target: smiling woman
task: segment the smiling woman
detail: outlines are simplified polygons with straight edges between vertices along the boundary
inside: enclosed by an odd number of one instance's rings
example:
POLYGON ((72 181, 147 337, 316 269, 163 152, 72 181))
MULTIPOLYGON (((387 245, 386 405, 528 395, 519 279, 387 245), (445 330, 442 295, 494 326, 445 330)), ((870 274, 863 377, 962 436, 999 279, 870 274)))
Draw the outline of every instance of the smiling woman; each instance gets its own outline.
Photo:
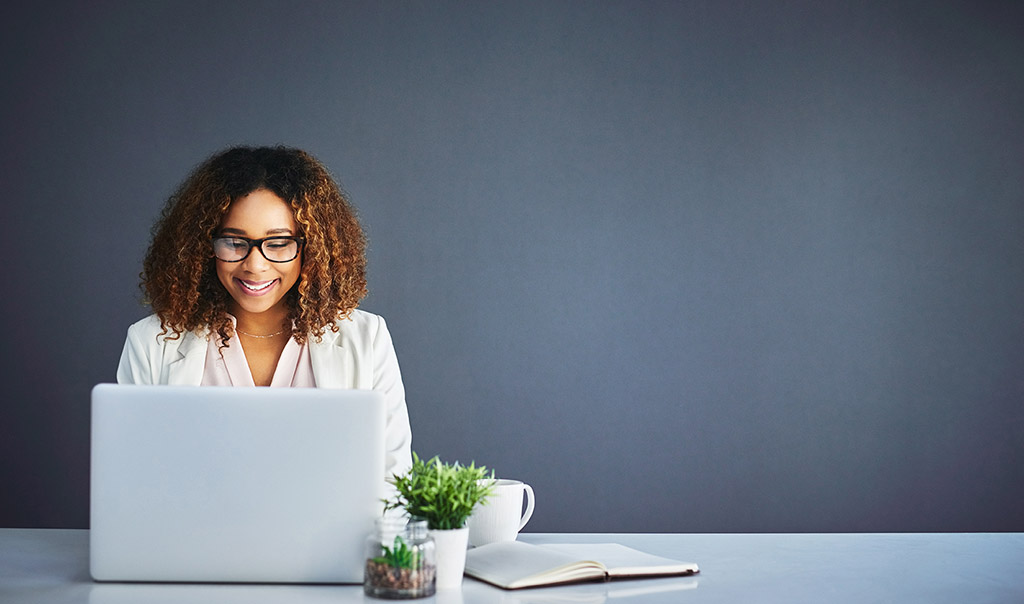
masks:
POLYGON ((321 163, 301 150, 282 147, 235 147, 213 156, 195 169, 165 205, 144 262, 142 285, 154 314, 130 327, 117 374, 119 383, 352 388, 382 390, 388 405, 387 423, 388 473, 399 473, 410 465, 411 434, 402 381, 390 335, 383 318, 355 308, 366 293, 364 234, 347 199, 321 163))

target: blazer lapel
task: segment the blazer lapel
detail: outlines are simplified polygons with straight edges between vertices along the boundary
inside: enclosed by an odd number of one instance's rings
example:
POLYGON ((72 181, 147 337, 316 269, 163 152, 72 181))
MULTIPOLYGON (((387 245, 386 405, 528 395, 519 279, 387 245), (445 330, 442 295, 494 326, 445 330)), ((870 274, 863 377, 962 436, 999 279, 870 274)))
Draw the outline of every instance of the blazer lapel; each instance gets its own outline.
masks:
POLYGON ((309 347, 310 359, 317 388, 350 388, 355 387, 350 382, 353 371, 351 354, 345 349, 343 340, 338 333, 327 330, 321 341, 317 342, 312 337, 306 342, 309 347))
POLYGON ((175 352, 179 357, 167 365, 167 383, 173 385, 201 385, 205 365, 205 357, 208 344, 206 338, 190 332, 181 335, 181 342, 175 352))

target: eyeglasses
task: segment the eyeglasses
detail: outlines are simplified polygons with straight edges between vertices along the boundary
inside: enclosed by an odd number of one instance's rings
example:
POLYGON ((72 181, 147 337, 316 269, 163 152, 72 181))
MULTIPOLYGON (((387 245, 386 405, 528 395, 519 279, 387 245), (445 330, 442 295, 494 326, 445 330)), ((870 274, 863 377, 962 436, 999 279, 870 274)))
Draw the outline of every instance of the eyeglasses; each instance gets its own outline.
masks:
POLYGON ((247 258, 254 247, 259 249, 262 255, 270 262, 280 263, 292 261, 297 257, 301 248, 305 242, 304 237, 294 236, 276 236, 259 239, 250 239, 238 236, 216 237, 212 240, 214 256, 218 259, 225 262, 240 262, 247 258))

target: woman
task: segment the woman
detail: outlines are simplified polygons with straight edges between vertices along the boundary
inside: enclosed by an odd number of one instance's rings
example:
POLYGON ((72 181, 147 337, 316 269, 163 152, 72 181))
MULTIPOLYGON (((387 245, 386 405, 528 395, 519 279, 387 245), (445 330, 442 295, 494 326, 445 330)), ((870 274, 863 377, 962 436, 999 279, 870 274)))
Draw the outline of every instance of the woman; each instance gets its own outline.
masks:
POLYGON ((387 326, 381 317, 355 309, 366 293, 365 238, 352 208, 322 163, 301 150, 282 147, 235 147, 215 155, 196 168, 167 203, 155 227, 142 274, 142 286, 154 314, 130 326, 117 373, 118 383, 189 385, 274 386, 375 389, 383 393, 388 407, 386 432, 387 476, 410 467, 411 432, 399 367, 387 326))

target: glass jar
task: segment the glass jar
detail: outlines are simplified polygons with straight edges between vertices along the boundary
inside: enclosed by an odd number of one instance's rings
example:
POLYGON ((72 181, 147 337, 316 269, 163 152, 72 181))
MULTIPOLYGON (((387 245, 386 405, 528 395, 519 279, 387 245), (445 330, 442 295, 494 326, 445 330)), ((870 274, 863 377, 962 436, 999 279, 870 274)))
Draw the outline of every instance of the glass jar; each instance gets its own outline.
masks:
POLYGON ((408 599, 432 596, 436 590, 435 544, 429 533, 426 520, 416 519, 407 520, 400 517, 384 517, 376 521, 375 533, 367 539, 365 551, 364 592, 369 596, 387 599, 408 599))

